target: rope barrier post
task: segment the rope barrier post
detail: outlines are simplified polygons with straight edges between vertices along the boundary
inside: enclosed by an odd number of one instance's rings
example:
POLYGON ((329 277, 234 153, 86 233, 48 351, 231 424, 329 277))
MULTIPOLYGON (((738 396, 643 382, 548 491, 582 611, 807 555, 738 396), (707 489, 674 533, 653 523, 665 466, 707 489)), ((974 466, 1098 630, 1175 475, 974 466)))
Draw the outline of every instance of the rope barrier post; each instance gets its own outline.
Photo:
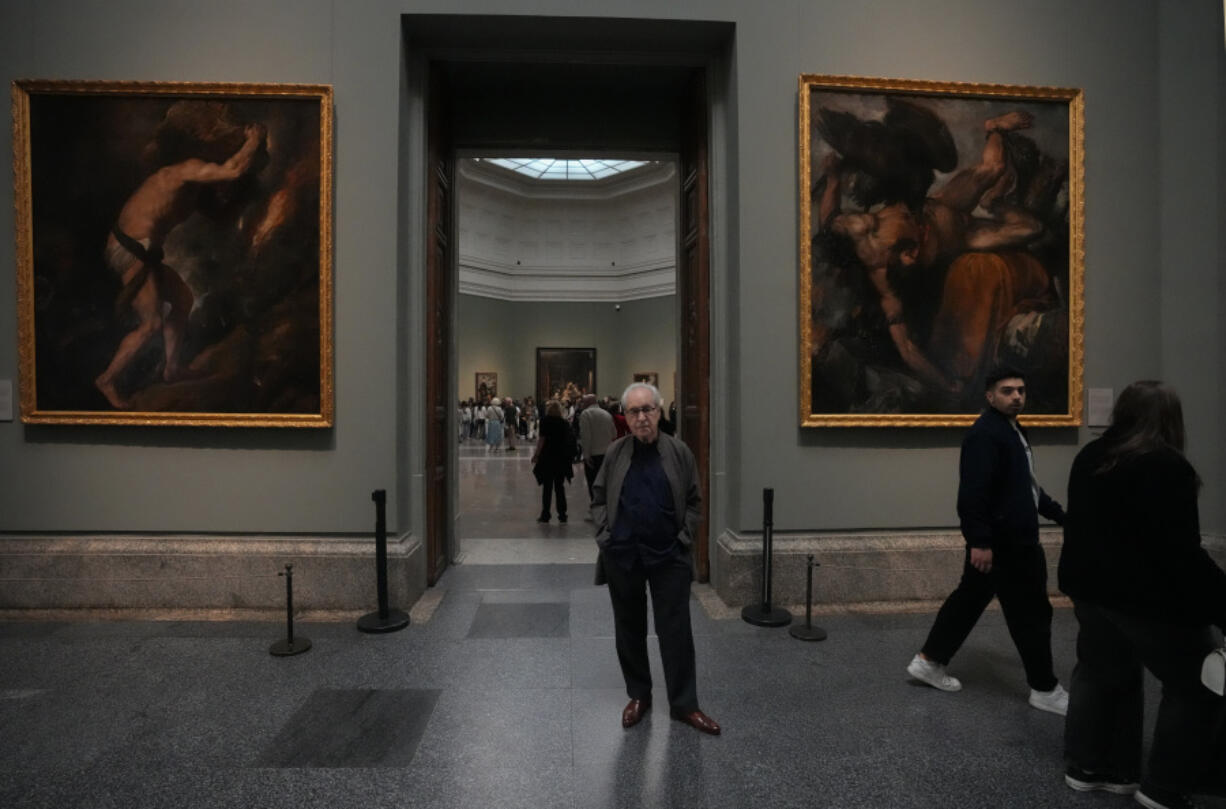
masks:
POLYGON ((780 627, 788 625, 791 621, 791 615, 786 609, 772 607, 772 569, 773 519, 773 489, 767 487, 763 492, 764 507, 763 528, 762 597, 761 605, 748 605, 742 609, 742 619, 754 625, 766 627, 780 627))
POLYGON ((826 631, 822 628, 813 626, 811 622, 812 606, 813 575, 814 567, 821 565, 814 561, 813 555, 809 554, 807 558, 806 615, 804 626, 795 626, 789 627, 789 632, 793 638, 808 641, 818 641, 825 640, 828 636, 826 631))
POLYGON ((373 492, 371 497, 376 506, 376 529, 375 527, 378 611, 364 615, 357 621, 357 626, 360 631, 368 633, 388 633, 403 629, 409 625, 410 619, 408 614, 398 609, 388 609, 386 518, 386 491, 381 489, 373 492))
POLYGON ((293 601, 292 564, 286 564, 284 573, 279 573, 278 576, 284 576, 286 580, 287 630, 287 638, 273 643, 269 651, 273 656, 292 656, 306 651, 311 648, 311 641, 306 638, 295 638, 293 626, 293 601))

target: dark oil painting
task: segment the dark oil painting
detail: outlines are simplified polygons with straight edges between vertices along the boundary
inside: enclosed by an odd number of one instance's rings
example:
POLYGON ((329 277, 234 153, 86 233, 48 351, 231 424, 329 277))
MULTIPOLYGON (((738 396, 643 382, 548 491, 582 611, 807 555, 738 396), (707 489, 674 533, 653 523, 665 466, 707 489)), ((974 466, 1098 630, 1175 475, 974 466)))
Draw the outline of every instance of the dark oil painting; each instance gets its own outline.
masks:
POLYGON ((572 401, 587 393, 594 393, 596 389, 596 348, 567 348, 537 347, 536 352, 536 393, 538 402, 553 399, 572 401))
POLYGON ((29 204, 19 237, 23 418, 31 422, 275 426, 330 426, 332 417, 330 205, 331 88, 271 85, 187 86, 30 82, 13 90, 24 142, 17 144, 18 196, 29 204))
POLYGON ((1027 423, 1053 425, 1079 423, 1081 394, 1082 275, 1081 94, 1076 90, 801 76, 801 422, 803 426, 915 426, 968 424, 984 406, 984 379, 992 367, 1005 364, 1024 373, 1028 382, 1027 423))

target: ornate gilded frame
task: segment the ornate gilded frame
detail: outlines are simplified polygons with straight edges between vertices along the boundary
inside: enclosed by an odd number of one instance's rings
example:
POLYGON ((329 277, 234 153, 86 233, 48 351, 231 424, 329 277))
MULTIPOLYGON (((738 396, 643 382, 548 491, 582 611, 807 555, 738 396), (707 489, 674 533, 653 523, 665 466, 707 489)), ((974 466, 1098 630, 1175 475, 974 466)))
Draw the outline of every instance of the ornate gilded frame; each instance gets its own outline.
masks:
MULTIPOLYGON (((331 428, 334 418, 332 261, 333 103, 331 86, 239 83, 18 80, 12 86, 18 324, 21 418, 27 424, 331 428), (118 246, 118 217, 135 209, 156 223, 162 243, 142 256, 118 246), (204 166, 157 201, 133 202, 166 169, 204 166), (122 364, 116 356, 123 338, 147 326, 156 336, 136 340, 137 348, 122 364), (187 310, 167 348, 168 321, 190 298, 187 310), (108 394, 93 375, 119 366, 108 394), (136 301, 142 297, 159 302, 139 315, 136 301), (250 141, 251 148, 241 160, 233 145, 250 141)), ((128 235, 128 244, 150 250, 149 244, 128 235)))
POLYGON ((1034 367, 1025 367, 1033 402, 1047 387, 1050 399, 1021 417, 1032 426, 1077 426, 1082 421, 1084 305, 1084 101, 1081 89, 944 82, 803 74, 799 76, 799 184, 800 426, 805 427, 860 426, 879 427, 969 425, 983 405, 982 378, 987 364, 1028 351, 1034 367), (1028 125, 1011 124, 1038 148, 1025 159, 1043 168, 1032 172, 1028 194, 1009 160, 989 160, 990 133, 1005 130, 990 121, 1013 109, 1033 117, 1028 125), (1038 261, 1049 278, 1041 304, 1021 301, 1001 315, 973 305, 978 294, 988 301, 991 274, 1018 279, 1038 261), (983 208, 986 192, 977 207, 940 220, 929 211, 954 210, 941 196, 960 200, 951 188, 954 177, 1014 170, 1013 185, 983 208), (920 344, 897 278, 932 291, 914 298, 928 307, 930 335, 944 338, 920 344), (891 210, 903 223, 911 210, 913 239, 899 238, 895 251, 880 251, 891 210), (1021 220, 1019 208, 1042 226, 1018 228, 1031 240, 1004 246, 979 246, 1021 238, 1003 225, 1021 220), (945 233, 960 233, 966 244, 925 265, 926 256, 959 242, 945 233), (983 330, 990 342, 974 342, 976 316, 1002 327, 983 330), (894 356, 880 367, 857 359, 856 351, 868 345, 860 357, 894 356), (913 200, 890 208, 890 188, 908 188, 894 197, 913 200), (924 185, 934 153, 945 163, 924 185), (896 170, 901 154, 908 169, 919 168, 919 181, 905 182, 916 173, 896 170), (896 334, 901 324, 903 347, 920 347, 907 361, 896 334), (963 230, 942 226, 938 221, 963 221, 963 230), (1022 204, 1043 200, 1042 215, 1022 204), (1026 327, 1042 337, 1026 346, 1026 327), (939 406, 910 406, 909 401, 937 401, 939 406), (873 154, 888 155, 895 162, 874 162, 873 154), (916 138, 925 145, 916 164, 916 138), (899 178, 894 187, 878 180, 882 177, 899 178), (864 259, 883 265, 875 273, 864 259), (922 377, 929 366, 938 373, 922 377))

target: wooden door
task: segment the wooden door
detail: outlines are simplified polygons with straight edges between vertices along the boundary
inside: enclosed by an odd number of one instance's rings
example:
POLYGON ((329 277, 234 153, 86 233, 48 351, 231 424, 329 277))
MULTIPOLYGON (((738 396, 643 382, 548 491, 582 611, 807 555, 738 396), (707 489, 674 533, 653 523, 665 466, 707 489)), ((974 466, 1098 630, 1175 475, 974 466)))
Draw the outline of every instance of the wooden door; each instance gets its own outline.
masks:
POLYGON ((427 220, 426 237, 428 241, 426 268, 426 405, 427 413, 426 460, 427 482, 425 495, 426 507, 427 582, 430 586, 436 583, 446 567, 454 523, 450 517, 450 481, 449 454, 455 438, 452 420, 454 386, 449 384, 452 337, 454 250, 453 228, 454 150, 450 137, 448 95, 439 70, 431 65, 427 115, 427 220))
POLYGON ((678 294, 682 320, 679 404, 680 435, 695 456, 701 480, 705 516, 693 546, 698 581, 709 581, 710 447, 709 403, 710 399, 710 265, 708 169, 708 106, 704 70, 695 70, 681 110, 681 189, 680 212, 681 231, 678 270, 678 294))

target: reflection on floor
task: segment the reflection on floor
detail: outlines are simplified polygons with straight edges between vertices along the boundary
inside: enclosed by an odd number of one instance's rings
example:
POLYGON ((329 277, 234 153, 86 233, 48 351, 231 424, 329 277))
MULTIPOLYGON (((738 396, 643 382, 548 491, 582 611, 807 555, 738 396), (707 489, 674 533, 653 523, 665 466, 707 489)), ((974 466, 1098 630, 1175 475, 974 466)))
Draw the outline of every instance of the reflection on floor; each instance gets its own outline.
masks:
POLYGON ((500 451, 490 454, 480 440, 467 440, 460 445, 458 465, 459 489, 456 535, 460 549, 458 561, 462 564, 571 564, 594 561, 596 551, 591 523, 586 521, 589 499, 581 466, 575 466, 575 477, 567 484, 568 524, 559 524, 555 507, 550 523, 538 523, 542 490, 535 480, 530 460, 535 443, 516 439, 516 451, 507 451, 504 442, 500 451))

